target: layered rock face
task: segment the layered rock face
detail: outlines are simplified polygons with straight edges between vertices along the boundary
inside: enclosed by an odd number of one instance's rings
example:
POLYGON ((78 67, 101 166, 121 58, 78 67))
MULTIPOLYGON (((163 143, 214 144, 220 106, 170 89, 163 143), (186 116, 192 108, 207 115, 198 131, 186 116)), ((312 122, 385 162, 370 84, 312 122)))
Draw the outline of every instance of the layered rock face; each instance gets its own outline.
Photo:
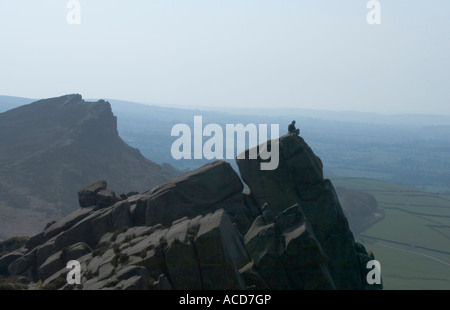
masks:
POLYGON ((237 160, 242 177, 252 192, 244 194, 241 180, 228 163, 221 161, 211 163, 142 194, 117 195, 108 189, 105 181, 99 181, 80 189, 78 195, 81 208, 63 219, 47 227, 44 232, 31 238, 23 248, 0 258, 0 269, 4 275, 25 276, 31 280, 30 288, 69 289, 305 289, 380 289, 382 285, 368 285, 366 263, 375 257, 363 245, 355 242, 330 181, 323 179, 321 161, 299 136, 284 136, 279 140, 281 157, 278 169, 271 171, 260 171, 260 160, 237 160), (69 285, 66 280, 66 263, 71 260, 78 260, 81 265, 81 285, 69 285))

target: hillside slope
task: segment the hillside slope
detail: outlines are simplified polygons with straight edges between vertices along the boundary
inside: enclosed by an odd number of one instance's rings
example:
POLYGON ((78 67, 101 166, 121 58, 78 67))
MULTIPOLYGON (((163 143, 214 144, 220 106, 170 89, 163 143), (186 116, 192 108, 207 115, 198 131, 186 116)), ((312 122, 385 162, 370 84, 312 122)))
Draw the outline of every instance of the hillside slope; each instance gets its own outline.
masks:
POLYGON ((128 146, 118 135, 116 118, 113 114, 109 103, 104 101, 92 102, 85 102, 80 95, 69 95, 60 97, 42 100, 10 110, 0 114, 0 215, 0 240, 12 236, 34 234, 42 229, 46 223, 59 218, 75 210, 78 206, 76 191, 84 185, 99 179, 111 179, 111 186, 123 193, 133 190, 141 191, 158 185, 172 178, 173 174, 165 170, 160 166, 143 157, 139 151, 128 146))

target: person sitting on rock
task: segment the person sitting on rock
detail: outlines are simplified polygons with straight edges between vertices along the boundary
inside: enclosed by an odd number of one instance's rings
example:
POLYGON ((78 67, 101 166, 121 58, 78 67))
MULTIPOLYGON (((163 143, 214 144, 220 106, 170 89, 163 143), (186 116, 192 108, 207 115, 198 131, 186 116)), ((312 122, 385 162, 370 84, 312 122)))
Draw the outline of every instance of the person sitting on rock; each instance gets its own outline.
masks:
POLYGON ((296 122, 294 119, 290 125, 289 123, 288 130, 289 134, 292 134, 299 135, 299 129, 295 129, 297 128, 295 126, 296 122))

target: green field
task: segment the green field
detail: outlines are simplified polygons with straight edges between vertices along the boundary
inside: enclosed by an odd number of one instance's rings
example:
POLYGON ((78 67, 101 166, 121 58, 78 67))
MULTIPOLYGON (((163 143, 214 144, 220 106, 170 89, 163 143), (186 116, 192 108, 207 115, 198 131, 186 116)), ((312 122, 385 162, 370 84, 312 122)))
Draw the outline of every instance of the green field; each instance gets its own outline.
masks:
POLYGON ((380 261, 384 287, 386 289, 414 289, 418 290, 427 289, 450 289, 450 195, 441 195, 423 192, 405 187, 368 179, 341 177, 330 177, 334 185, 362 191, 373 195, 377 199, 379 206, 385 211, 385 218, 354 238, 360 241, 370 250, 374 252, 376 259, 380 261))

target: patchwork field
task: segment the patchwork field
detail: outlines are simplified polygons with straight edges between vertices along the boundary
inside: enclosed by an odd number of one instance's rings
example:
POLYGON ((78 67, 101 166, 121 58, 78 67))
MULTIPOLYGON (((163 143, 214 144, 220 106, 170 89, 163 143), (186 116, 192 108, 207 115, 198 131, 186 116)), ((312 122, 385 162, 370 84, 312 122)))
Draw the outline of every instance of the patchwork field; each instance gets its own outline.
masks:
POLYGON ((375 224, 355 238, 365 244, 367 248, 374 252, 376 259, 380 261, 384 287, 386 289, 414 289, 418 290, 433 289, 450 289, 450 195, 441 195, 423 192, 409 188, 368 179, 339 177, 330 177, 334 185, 362 191, 374 195, 379 205, 386 212, 383 220, 375 224))

